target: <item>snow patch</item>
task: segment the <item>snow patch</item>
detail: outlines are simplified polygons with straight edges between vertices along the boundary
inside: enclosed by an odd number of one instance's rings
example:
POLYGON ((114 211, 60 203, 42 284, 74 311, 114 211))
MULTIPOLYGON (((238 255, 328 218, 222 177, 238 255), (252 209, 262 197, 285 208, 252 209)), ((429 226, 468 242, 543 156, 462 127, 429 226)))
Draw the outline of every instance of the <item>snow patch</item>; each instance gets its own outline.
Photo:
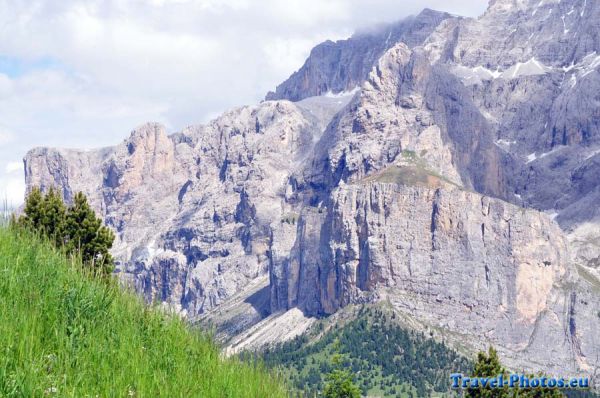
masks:
POLYGON ((563 72, 567 73, 576 68, 577 67, 573 61, 570 65, 566 67, 562 67, 563 72))
POLYGON ((555 148, 547 152, 539 154, 533 153, 528 155, 526 164, 530 163, 537 160, 542 159, 555 153, 565 148, 567 146, 556 146, 555 148))
POLYGON ((386 39, 384 47, 387 48, 391 38, 392 33, 391 30, 388 34, 388 35, 386 39))
POLYGON ((582 64, 584 65, 581 69, 581 76, 579 77, 584 77, 588 75, 593 72, 596 68, 600 66, 600 55, 596 56, 596 52, 593 53, 587 56, 582 60, 582 64))
POLYGON ((564 66, 558 69, 566 74, 574 72, 571 76, 569 80, 570 86, 571 88, 575 87, 579 79, 583 78, 596 70, 600 65, 600 56, 594 51, 583 58, 579 63, 575 64, 574 61, 568 66, 564 66))
POLYGON ((535 8, 532 13, 532 16, 534 16, 537 12, 539 8, 543 5, 544 0, 541 0, 537 6, 535 8))
POLYGON ((557 149, 547 152, 541 154, 538 158, 540 159, 552 154, 554 152, 559 149, 557 149))
POLYGON ((566 26, 565 16, 564 14, 561 18, 563 23, 563 33, 566 34, 570 31, 569 30, 566 26))
POLYGON ((542 75, 552 71, 552 68, 544 65, 533 57, 531 59, 523 63, 519 62, 504 71, 500 71, 498 67, 496 70, 491 70, 483 66, 478 66, 471 68, 462 65, 458 65, 453 69, 453 73, 463 81, 463 83, 469 85, 478 84, 484 81, 499 79, 511 80, 523 76, 527 76, 542 75))
MULTIPOLYGON (((578 64, 573 61, 570 65, 554 68, 545 65, 533 57, 525 62, 518 62, 507 69, 503 71, 489 69, 483 66, 469 67, 458 65, 454 67, 453 73, 462 80, 463 84, 468 85, 472 85, 479 84, 483 81, 488 81, 498 79, 510 80, 525 76, 529 76, 542 75, 551 72, 576 73, 571 76, 569 81, 572 89, 578 83, 579 79, 583 78, 596 70, 600 65, 600 56, 595 51, 585 56, 578 64)), ((565 34, 569 32, 567 28, 565 34)))
POLYGON ((502 139, 498 139, 500 140, 495 141, 495 145, 504 150, 507 151, 510 149, 510 146, 516 144, 516 141, 513 140, 513 141, 502 139))
POLYGON ((545 211, 549 218, 554 221, 559 214, 559 212, 554 209, 550 209, 550 210, 545 211))
POLYGON ((157 241, 153 240, 146 246, 146 248, 148 252, 149 259, 151 259, 155 257, 155 256, 164 252, 165 251, 161 248, 157 249, 156 246, 156 242, 157 241))
POLYGON ((358 92, 361 89, 357 86, 352 89, 353 90, 338 92, 340 93, 334 93, 330 90, 321 96, 323 96, 329 98, 344 98, 350 96, 352 96, 358 92))
POLYGON ((536 160, 537 160, 537 156, 535 152, 528 155, 527 158, 526 164, 528 164, 536 160))
POLYGON ((507 79, 513 79, 521 76, 525 76, 542 75, 552 70, 552 68, 546 66, 532 57, 531 59, 524 63, 519 62, 508 69, 503 73, 502 73, 501 77, 507 79))
POLYGON ((496 141, 497 144, 504 145, 509 145, 516 144, 516 142, 515 140, 509 141, 511 140, 500 139, 496 141))
POLYGON ((584 160, 585 161, 586 161, 594 157, 599 154, 600 154, 600 149, 597 149, 588 154, 584 160))
POLYGON ((478 66, 471 68, 459 65, 453 69, 454 74, 462 80, 465 84, 469 85, 478 84, 483 81, 487 81, 496 79, 500 77, 502 73, 498 70, 491 70, 482 66, 478 66))

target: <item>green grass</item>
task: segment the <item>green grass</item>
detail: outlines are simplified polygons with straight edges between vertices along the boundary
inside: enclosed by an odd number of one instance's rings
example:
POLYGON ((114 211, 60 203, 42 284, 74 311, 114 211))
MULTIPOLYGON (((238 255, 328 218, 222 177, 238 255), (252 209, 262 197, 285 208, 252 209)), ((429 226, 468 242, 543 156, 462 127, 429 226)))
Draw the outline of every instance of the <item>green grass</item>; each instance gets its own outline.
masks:
MULTIPOLYGON (((424 186, 434 188, 440 187, 444 184, 449 184, 461 188, 456 184, 447 178, 440 174, 430 168, 425 160, 420 157, 413 151, 402 151, 402 163, 398 165, 392 165, 365 178, 360 182, 365 183, 372 182, 389 183, 407 186, 424 186)), ((427 152, 421 152, 422 156, 427 152)))
POLYGON ((51 247, 28 234, 0 227, 0 397, 7 397, 220 397, 283 397, 287 395, 279 379, 258 366, 243 363, 233 359, 224 360, 209 336, 189 329, 182 320, 146 306, 134 294, 125 292, 114 282, 102 282, 84 274, 77 262, 68 260, 51 247))
POLYGON ((370 180, 367 177, 367 181, 370 181, 386 183, 392 183, 400 185, 415 186, 438 186, 440 183, 440 178, 434 175, 427 170, 416 166, 390 166, 374 176, 370 180))

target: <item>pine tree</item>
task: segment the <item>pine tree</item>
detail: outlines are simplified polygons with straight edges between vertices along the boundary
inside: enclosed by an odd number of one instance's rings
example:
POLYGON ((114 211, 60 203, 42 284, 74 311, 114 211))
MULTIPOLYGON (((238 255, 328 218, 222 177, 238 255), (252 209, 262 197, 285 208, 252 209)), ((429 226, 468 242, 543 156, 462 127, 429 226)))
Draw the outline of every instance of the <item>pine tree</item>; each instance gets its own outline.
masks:
MULTIPOLYGON (((518 389, 510 390, 506 387, 501 389, 493 389, 489 388, 475 388, 466 390, 465 397, 482 397, 491 398, 502 397, 537 398, 560 398, 565 396, 561 391, 554 389, 542 388, 540 387, 536 388, 518 389)), ((490 347, 487 355, 483 352, 479 352, 473 373, 473 377, 495 377, 502 374, 507 381, 509 376, 501 364, 498 357, 497 352, 493 347, 490 347)))
POLYGON ((92 268, 95 273, 106 276, 112 272, 114 264, 113 259, 109 251, 114 241, 114 234, 110 229, 102 225, 101 219, 97 218, 93 210, 89 205, 84 194, 80 192, 75 195, 73 205, 67 209, 59 192, 52 188, 44 195, 38 187, 34 187, 26 199, 23 215, 13 224, 36 232, 47 238, 59 249, 64 250, 66 254, 80 256, 85 265, 92 268))
POLYGON ((79 192, 74 197, 73 204, 68 210, 66 220, 66 241, 67 252, 78 254, 81 256, 83 262, 103 274, 109 274, 113 268, 113 259, 109 251, 112 246, 114 239, 114 234, 110 229, 102 225, 102 221, 96 216, 93 210, 88 204, 87 199, 83 193, 79 192))
MULTIPOLYGON (((495 377, 501 375, 501 374, 508 379, 507 373, 500 363, 496 350, 490 346, 487 356, 485 352, 479 352, 473 373, 473 377, 495 377)), ((510 397, 510 394, 507 388, 498 389, 487 388, 471 388, 466 390, 465 398, 499 398, 510 397)))
POLYGON ((17 222, 19 226, 27 228, 34 231, 39 231, 41 226, 42 212, 42 208, 43 196, 41 191, 38 187, 34 187, 31 191, 27 197, 23 213, 19 218, 17 222))
POLYGON ((327 380, 323 393, 323 396, 327 398, 359 398, 361 395, 361 390, 354 384, 352 376, 349 371, 343 368, 342 360, 342 356, 339 351, 339 341, 334 342, 334 349, 336 352, 332 358, 332 363, 334 370, 326 376, 327 380))
POLYGON ((59 192, 53 188, 50 188, 44 197, 41 203, 41 207, 40 228, 43 234, 49 238, 59 249, 64 245, 65 233, 66 208, 59 192))
POLYGON ((58 191, 51 187, 44 196, 39 187, 34 187, 27 197, 23 213, 17 221, 18 225, 39 233, 43 236, 49 239, 58 247, 62 246, 64 238, 64 230, 66 215, 66 208, 58 191))

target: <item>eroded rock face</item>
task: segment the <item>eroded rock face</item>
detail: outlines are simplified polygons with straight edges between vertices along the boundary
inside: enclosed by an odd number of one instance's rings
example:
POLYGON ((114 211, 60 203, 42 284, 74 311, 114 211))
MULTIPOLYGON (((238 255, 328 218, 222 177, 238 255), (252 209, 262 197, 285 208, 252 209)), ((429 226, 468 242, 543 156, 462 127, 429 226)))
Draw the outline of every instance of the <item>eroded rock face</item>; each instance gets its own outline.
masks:
POLYGON ((119 261, 117 272, 145 296, 147 300, 165 302, 182 313, 193 317, 214 307, 241 289, 250 281, 266 274, 268 266, 267 250, 272 220, 278 224, 284 212, 280 198, 285 190, 288 171, 294 168, 310 151, 319 134, 319 121, 300 107, 288 102, 268 102, 255 107, 240 108, 227 113, 207 126, 192 127, 168 137, 163 126, 148 124, 136 129, 126 141, 115 147, 92 152, 44 149, 31 150, 26 159, 26 179, 29 187, 36 185, 61 187, 68 201, 76 191, 83 191, 117 236, 114 253, 119 261))
MULTIPOLYGON (((347 164, 341 169, 365 173, 381 167, 373 163, 383 158, 379 153, 363 153, 383 138, 386 148, 377 148, 393 160, 400 148, 394 124, 403 124, 419 136, 428 123, 440 130, 443 146, 452 153, 451 166, 457 170, 465 186, 519 205, 543 210, 554 217, 577 245, 577 262, 599 277, 597 259, 600 219, 597 203, 599 198, 600 121, 598 117, 600 85, 600 29, 597 22, 600 16, 600 3, 583 0, 553 0, 540 2, 536 0, 499 0, 490 2, 488 10, 479 18, 445 17, 421 44, 410 43, 407 47, 412 53, 407 64, 388 76, 380 74, 383 65, 395 58, 392 51, 384 51, 365 78, 368 84, 363 89, 363 97, 368 97, 369 83, 387 96, 397 96, 396 103, 375 101, 371 108, 364 106, 363 115, 355 114, 337 130, 359 132, 361 128, 370 135, 383 131, 376 140, 361 140, 348 133, 343 138, 354 146, 349 152, 340 147, 338 155, 328 150, 332 160, 347 164), (385 88, 385 80, 391 81, 391 90, 385 88), (407 123, 415 117, 420 123, 407 123), (355 154, 357 145, 362 154, 355 154)), ((326 69, 304 75, 304 85, 309 86, 322 81, 325 70, 341 68, 345 64, 333 62, 326 69)), ((303 88, 295 84, 298 79, 296 74, 281 86, 289 88, 288 99, 303 94, 303 88)), ((427 159, 449 177, 452 173, 447 163, 441 165, 439 151, 434 151, 438 159, 427 159)), ((360 54, 360 50, 349 47, 348 51, 360 54)))
MULTIPOLYGON (((567 271, 568 256, 567 243, 559 228, 542 213, 527 211, 505 202, 462 190, 450 184, 433 182, 434 177, 422 185, 404 186, 377 181, 380 177, 363 183, 344 185, 333 192, 330 206, 321 218, 324 226, 316 231, 314 215, 308 214, 306 222, 302 216, 299 225, 299 245, 312 247, 315 240, 326 241, 328 250, 321 250, 314 262, 318 268, 318 290, 310 289, 312 282, 300 276, 291 266, 288 271, 299 287, 289 290, 288 304, 301 303, 309 309, 322 302, 321 310, 330 313, 345 304, 377 291, 378 287, 393 287, 435 296, 439 299, 464 300, 463 305, 475 307, 484 302, 491 308, 501 306, 514 312, 517 318, 530 321, 545 309, 545 301, 554 283, 562 279, 567 271), (512 291, 502 288, 508 286, 515 287, 512 291)), ((302 260, 292 258, 289 263, 300 265, 302 260)), ((303 250, 297 253, 305 257, 307 251, 303 250)))
POLYGON ((336 43, 326 43, 316 48, 305 65, 267 98, 284 100, 231 110, 206 126, 195 126, 169 136, 159 124, 143 125, 119 146, 88 152, 52 149, 33 149, 26 157, 26 185, 59 186, 68 201, 76 191, 83 191, 118 236, 114 253, 120 262, 116 272, 150 301, 161 301, 193 320, 199 318, 220 324, 219 331, 239 335, 233 345, 244 348, 255 327, 261 336, 253 341, 269 341, 269 325, 294 319, 294 327, 278 329, 276 336, 290 336, 305 329, 305 316, 332 314, 346 304, 388 300, 396 310, 424 325, 442 331, 449 342, 475 350, 494 343, 511 366, 557 373, 567 371, 592 373, 600 366, 596 330, 600 326, 599 249, 598 99, 598 2, 571 0, 553 1, 495 0, 483 16, 475 20, 427 11, 402 23, 336 43))

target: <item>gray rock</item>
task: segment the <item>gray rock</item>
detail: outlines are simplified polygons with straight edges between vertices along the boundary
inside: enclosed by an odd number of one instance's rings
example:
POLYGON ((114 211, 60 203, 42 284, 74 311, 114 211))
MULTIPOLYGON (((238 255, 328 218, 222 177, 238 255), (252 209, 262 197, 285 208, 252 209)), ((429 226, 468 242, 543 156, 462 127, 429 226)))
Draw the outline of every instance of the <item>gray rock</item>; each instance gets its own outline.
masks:
POLYGON ((267 252, 272 222, 279 226, 286 206, 281 202, 290 169, 296 167, 311 149, 319 135, 318 120, 303 109, 288 102, 266 102, 258 106, 234 109, 206 126, 191 127, 169 137, 161 125, 149 124, 136 129, 126 141, 115 147, 89 152, 69 150, 34 149, 25 157, 27 186, 61 187, 67 202, 77 190, 84 192, 96 210, 116 233, 114 254, 119 262, 117 271, 125 282, 135 287, 149 301, 165 302, 183 314, 193 317, 211 309, 239 291, 250 281, 266 275, 268 266, 267 252))

